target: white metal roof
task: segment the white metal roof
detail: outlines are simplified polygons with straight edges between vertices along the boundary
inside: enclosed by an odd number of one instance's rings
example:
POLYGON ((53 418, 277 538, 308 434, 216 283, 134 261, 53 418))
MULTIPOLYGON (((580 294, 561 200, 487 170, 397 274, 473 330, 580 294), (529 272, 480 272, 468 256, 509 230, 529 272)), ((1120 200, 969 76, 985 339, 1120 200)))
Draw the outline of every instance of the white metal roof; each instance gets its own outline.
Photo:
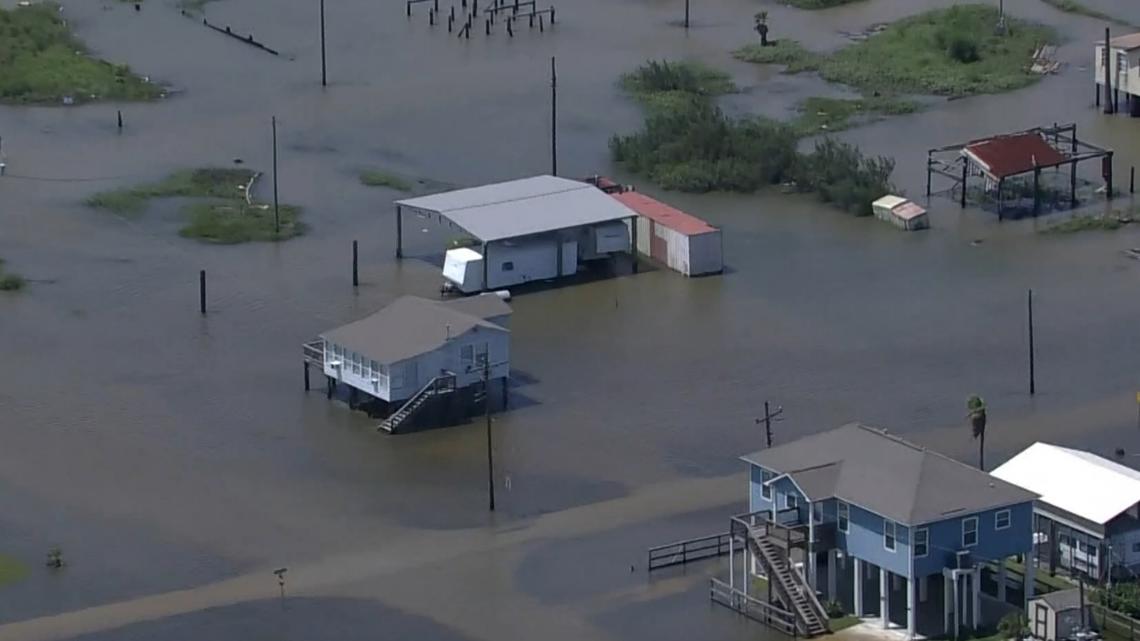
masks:
POLYGON ((905 198, 894 195, 886 195, 874 201, 873 205, 877 205, 885 208, 889 210, 893 209, 897 206, 909 201, 905 198))
POLYGON ((461 247, 457 248, 451 249, 446 252, 447 257, 453 259, 466 263, 481 260, 482 256, 481 254, 468 247, 461 247))
POLYGON ((1027 489, 1040 495, 1042 501, 1083 518, 1103 525, 1140 501, 1140 472, 1088 452, 1037 442, 1032 445, 993 471, 994 476, 1027 489))
POLYGON ((547 175, 533 177, 396 201, 397 205, 441 216, 448 219, 482 242, 488 242, 634 217, 635 212, 590 184, 547 175))

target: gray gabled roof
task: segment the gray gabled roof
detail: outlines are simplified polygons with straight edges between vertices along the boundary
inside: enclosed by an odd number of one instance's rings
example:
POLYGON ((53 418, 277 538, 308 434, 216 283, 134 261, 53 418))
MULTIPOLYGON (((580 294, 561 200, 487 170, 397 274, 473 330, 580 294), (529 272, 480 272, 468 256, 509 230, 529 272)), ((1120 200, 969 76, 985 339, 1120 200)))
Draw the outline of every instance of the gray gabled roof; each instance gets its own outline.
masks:
MULTIPOLYGON (((1038 596, 1034 600, 1044 601, 1055 612, 1061 612, 1076 609, 1080 609, 1081 603, 1081 590, 1078 588, 1061 590, 1038 596)), ((1086 595, 1085 604, 1089 603, 1088 595, 1086 595)))
POLYGON ((485 320, 511 314, 513 310, 504 300, 494 293, 484 293, 479 295, 463 297, 439 303, 449 309, 479 317, 485 320))
MULTIPOLYGON (((412 296, 403 296, 384 308, 364 318, 321 334, 322 339, 384 364, 392 364, 437 349, 449 340, 470 331, 508 332, 505 328, 486 320, 479 314, 469 313, 453 304, 412 296)), ((465 304, 469 307, 481 306, 486 311, 494 308, 501 312, 501 308, 491 301, 480 301, 465 304)), ((498 297, 491 295, 508 313, 510 309, 498 297)))
POLYGON ((788 474, 812 501, 836 497, 903 524, 912 525, 950 518, 958 514, 969 513, 1034 500, 1036 495, 972 467, 889 434, 884 430, 854 423, 829 431, 809 436, 790 443, 746 455, 743 459, 779 474, 788 474))
POLYGON ((637 213, 588 183, 547 175, 533 177, 395 201, 398 205, 446 218, 483 243, 635 217, 637 213))

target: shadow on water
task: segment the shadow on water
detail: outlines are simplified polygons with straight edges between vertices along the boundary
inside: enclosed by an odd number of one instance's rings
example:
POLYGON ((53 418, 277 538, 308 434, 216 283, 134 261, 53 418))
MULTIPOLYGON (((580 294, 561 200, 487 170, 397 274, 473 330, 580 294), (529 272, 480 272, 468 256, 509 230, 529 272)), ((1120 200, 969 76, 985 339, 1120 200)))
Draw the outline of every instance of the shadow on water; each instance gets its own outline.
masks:
MULTIPOLYGON (((105 632, 73 637, 70 641, 234 641, 250 641, 254 639, 272 639, 276 641, 401 641, 422 639, 426 641, 466 641, 470 637, 422 617, 414 616, 369 600, 342 598, 287 598, 283 600, 271 599, 238 605, 213 608, 196 612, 123 627, 105 632)), ((268 580, 268 590, 275 589, 271 575, 268 580)))

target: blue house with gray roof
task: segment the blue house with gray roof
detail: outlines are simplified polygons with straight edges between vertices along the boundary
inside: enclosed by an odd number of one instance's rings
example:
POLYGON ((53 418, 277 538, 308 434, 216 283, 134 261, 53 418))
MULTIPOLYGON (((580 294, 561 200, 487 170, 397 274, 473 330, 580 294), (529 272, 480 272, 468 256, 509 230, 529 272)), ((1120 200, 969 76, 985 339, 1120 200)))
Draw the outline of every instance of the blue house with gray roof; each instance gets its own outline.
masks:
MULTIPOLYGON (((733 540, 743 541, 746 573, 765 573, 776 600, 805 619, 799 632, 813 634, 812 618, 826 618, 818 599, 842 602, 854 615, 879 617, 884 627, 899 626, 913 637, 921 625, 925 633, 944 633, 981 625, 980 564, 1023 554, 1030 558, 1033 546, 1033 511, 1036 495, 975 468, 872 427, 851 424, 742 457, 750 466, 750 513, 732 518, 733 540), (941 610, 941 626, 929 618, 935 610, 941 610), (919 621, 920 611, 928 620, 919 621)), ((1000 563, 999 596, 1005 597, 1004 563, 1000 563)), ((737 585, 735 562, 729 583, 737 585)), ((1032 584, 1029 580, 1025 596, 1032 596, 1032 584)))

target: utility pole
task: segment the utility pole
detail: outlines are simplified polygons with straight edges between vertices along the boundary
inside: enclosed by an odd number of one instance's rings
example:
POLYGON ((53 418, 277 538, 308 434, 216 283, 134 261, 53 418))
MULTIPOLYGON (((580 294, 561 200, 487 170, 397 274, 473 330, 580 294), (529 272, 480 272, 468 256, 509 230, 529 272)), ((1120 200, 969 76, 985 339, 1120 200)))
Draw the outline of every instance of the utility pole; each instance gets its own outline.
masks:
POLYGON ((325 0, 320 0, 320 20, 321 42, 321 62, 322 86, 327 86, 326 59, 325 15, 325 0))
MULTIPOLYGON (((782 406, 778 406, 775 412, 771 412, 769 408, 769 402, 765 400, 764 407, 764 414, 763 421, 765 425, 766 445, 768 448, 772 448, 772 437, 771 424, 773 420, 782 420, 780 417, 783 412, 782 406)), ((758 425, 762 420, 758 418, 754 420, 758 425)))
POLYGON ((1029 353, 1029 391, 1031 396, 1035 394, 1035 359, 1033 309, 1033 291, 1029 288, 1027 301, 1028 305, 1028 331, 1029 353))
POLYGON ((684 28, 688 29, 690 25, 690 0, 685 0, 685 9, 684 28))
POLYGON ((553 176, 558 176, 557 159, 557 91, 556 60, 553 55, 551 58, 551 168, 551 172, 553 176))
POLYGON ((490 368, 489 351, 485 356, 483 368, 483 389, 485 413, 487 449, 487 459, 489 502, 489 508, 492 513, 495 509, 495 493, 492 438, 489 384, 490 368))
POLYGON ((279 216, 278 188, 278 182, 277 159, 278 155, 277 144, 277 136, 276 117, 272 115, 272 140, 273 148, 272 152, 273 182, 274 214, 275 234, 279 235, 280 231, 279 216))

